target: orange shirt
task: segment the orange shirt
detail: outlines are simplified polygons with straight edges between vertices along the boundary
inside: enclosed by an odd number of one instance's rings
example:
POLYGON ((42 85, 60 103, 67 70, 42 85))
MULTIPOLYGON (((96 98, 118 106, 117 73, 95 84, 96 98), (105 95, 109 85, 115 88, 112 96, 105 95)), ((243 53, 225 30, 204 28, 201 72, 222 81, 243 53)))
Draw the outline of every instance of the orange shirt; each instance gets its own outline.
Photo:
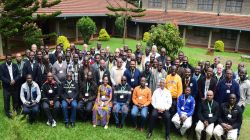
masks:
POLYGON ((151 99, 152 95, 151 90, 147 87, 145 86, 144 90, 143 88, 142 90, 141 86, 137 86, 137 88, 136 86, 133 92, 132 100, 135 105, 143 104, 141 105, 147 106, 151 103, 151 99))

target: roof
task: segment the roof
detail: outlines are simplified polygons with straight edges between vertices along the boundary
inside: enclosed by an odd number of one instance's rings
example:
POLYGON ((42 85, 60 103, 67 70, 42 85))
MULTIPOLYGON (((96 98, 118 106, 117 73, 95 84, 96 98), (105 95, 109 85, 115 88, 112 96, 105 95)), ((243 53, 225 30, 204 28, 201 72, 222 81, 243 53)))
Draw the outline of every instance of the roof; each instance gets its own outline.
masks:
MULTIPOLYGON (((63 13, 58 16, 59 17, 72 17, 91 16, 108 16, 105 14, 112 13, 111 11, 110 11, 106 8, 109 4, 113 6, 114 7, 125 7, 126 4, 124 0, 61 0, 63 1, 58 4, 49 8, 41 8, 36 12, 39 14, 49 14, 57 11, 61 11, 63 13)), ((130 4, 128 4, 128 7, 134 7, 130 4)))
POLYGON ((133 20, 134 22, 149 23, 158 23, 175 22, 179 25, 184 25, 202 27, 219 28, 224 29, 228 29, 246 31, 250 31, 250 16, 228 15, 222 15, 218 16, 217 14, 209 13, 201 13, 187 12, 181 11, 183 12, 177 11, 167 11, 169 12, 150 10, 148 10, 144 12, 145 16, 141 17, 134 18, 133 20))

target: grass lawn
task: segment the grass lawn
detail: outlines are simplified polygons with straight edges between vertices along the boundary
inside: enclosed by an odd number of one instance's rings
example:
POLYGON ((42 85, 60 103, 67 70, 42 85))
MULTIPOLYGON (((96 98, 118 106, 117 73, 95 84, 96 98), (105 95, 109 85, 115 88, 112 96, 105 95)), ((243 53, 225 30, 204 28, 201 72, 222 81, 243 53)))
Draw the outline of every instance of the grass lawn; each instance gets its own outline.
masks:
MULTIPOLYGON (((144 133, 134 130, 130 124, 131 120, 129 118, 127 121, 128 125, 123 128, 125 129, 116 129, 114 123, 114 117, 111 118, 111 124, 109 125, 109 129, 105 130, 101 127, 93 128, 90 121, 86 122, 82 122, 78 120, 75 128, 66 129, 64 126, 63 120, 61 119, 57 121, 57 127, 55 128, 48 127, 45 123, 47 121, 43 115, 40 115, 39 120, 37 123, 31 125, 26 123, 20 126, 21 138, 25 140, 30 139, 42 140, 53 139, 57 140, 64 139, 80 140, 81 139, 88 140, 99 139, 103 140, 107 139, 111 140, 115 140, 119 139, 124 140, 142 140, 146 139, 146 130, 144 133)), ((5 140, 6 139, 13 139, 13 133, 19 131, 11 127, 13 120, 9 119, 4 115, 3 106, 3 97, 2 90, 0 90, 0 138, 5 140)), ((188 56, 192 63, 196 62, 199 60, 213 60, 213 57, 206 55, 206 49, 184 47, 182 49, 187 56, 188 56)), ((245 140, 249 139, 250 135, 248 132, 248 128, 250 125, 250 107, 247 107, 244 113, 243 123, 240 138, 241 140, 245 140)), ((234 65, 234 69, 236 68, 236 64, 241 61, 240 58, 240 54, 227 52, 223 53, 217 53, 216 51, 215 56, 219 56, 222 58, 222 62, 224 65, 225 60, 230 59, 232 60, 234 65)), ((103 45, 103 47, 110 46, 111 50, 112 51, 123 46, 122 39, 115 38, 111 38, 111 40, 106 42, 101 42, 103 45)), ((163 124, 159 122, 153 134, 152 139, 157 140, 164 140, 164 129, 163 124)), ((171 136, 172 140, 187 140, 186 135, 185 137, 181 137, 172 131, 171 136)), ((135 46, 138 41, 130 39, 126 39, 126 43, 134 50, 135 46)), ((89 46, 96 46, 96 41, 91 41, 89 46)), ((246 66, 250 66, 250 63, 246 63, 245 62, 246 66)), ((144 48, 146 43, 143 43, 144 48)), ((189 139, 193 139, 190 136, 189 139)))

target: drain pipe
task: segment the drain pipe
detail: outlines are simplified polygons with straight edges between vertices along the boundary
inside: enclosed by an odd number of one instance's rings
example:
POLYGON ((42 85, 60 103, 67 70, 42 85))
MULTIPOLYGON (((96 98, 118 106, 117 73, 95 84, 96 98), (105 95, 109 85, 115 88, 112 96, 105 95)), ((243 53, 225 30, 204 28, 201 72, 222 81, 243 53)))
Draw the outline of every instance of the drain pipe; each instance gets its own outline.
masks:
POLYGON ((222 0, 218 0, 217 15, 218 16, 220 16, 220 12, 221 2, 220 1, 222 0))

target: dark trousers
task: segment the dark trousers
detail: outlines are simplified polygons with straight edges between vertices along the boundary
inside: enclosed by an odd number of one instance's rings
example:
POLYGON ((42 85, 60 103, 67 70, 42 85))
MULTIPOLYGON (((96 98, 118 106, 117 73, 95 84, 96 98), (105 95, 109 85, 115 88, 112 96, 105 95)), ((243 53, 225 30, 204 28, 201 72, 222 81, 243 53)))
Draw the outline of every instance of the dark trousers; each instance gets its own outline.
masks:
POLYGON ((54 102, 54 105, 51 112, 51 107, 48 102, 43 102, 42 104, 42 108, 44 111, 50 123, 54 122, 53 121, 53 119, 55 119, 59 113, 60 109, 60 103, 61 102, 58 101, 54 102))
POLYGON ((10 99, 12 96, 12 106, 14 111, 17 111, 18 107, 18 101, 19 97, 18 90, 15 88, 5 89, 4 87, 3 91, 4 99, 4 109, 5 113, 9 118, 10 116, 10 99))
POLYGON ((170 127, 171 123, 170 119, 171 120, 169 111, 164 111, 163 113, 159 113, 157 109, 153 109, 150 120, 149 125, 149 132, 152 133, 155 123, 159 115, 161 115, 163 117, 165 128, 165 136, 168 137, 170 133, 170 127))
POLYGON ((176 98, 172 98, 172 105, 169 111, 169 112, 171 116, 171 118, 176 114, 177 110, 177 99, 176 98))
POLYGON ((37 104, 30 106, 24 104, 22 107, 23 107, 23 113, 29 115, 29 121, 32 122, 37 118, 37 114, 39 113, 39 104, 37 104))
POLYGON ((91 115, 92 110, 93 106, 93 102, 92 101, 90 102, 85 102, 81 100, 81 101, 78 102, 78 106, 77 109, 80 115, 81 119, 86 120, 89 115, 91 115))

